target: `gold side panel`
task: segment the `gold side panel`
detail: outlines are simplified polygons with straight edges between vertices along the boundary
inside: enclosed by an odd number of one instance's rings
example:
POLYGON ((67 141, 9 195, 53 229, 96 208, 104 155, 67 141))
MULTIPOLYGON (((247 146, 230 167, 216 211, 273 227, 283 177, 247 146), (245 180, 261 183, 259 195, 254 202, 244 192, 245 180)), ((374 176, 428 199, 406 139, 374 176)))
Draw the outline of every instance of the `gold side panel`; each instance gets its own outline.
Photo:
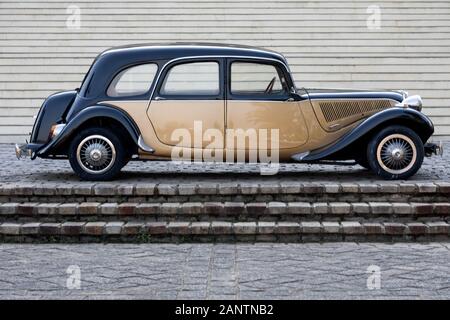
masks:
MULTIPOLYGON (((271 143, 270 138, 270 129, 279 129, 279 149, 295 148, 307 142, 308 138, 308 130, 298 102, 294 101, 255 101, 233 100, 228 100, 227 103, 226 128, 235 130, 240 129, 244 130, 253 129, 257 130, 262 129, 267 129, 268 135, 268 146, 270 147, 271 143)), ((233 143, 230 141, 225 141, 227 149, 233 143)), ((235 148, 238 146, 234 143, 235 148)))
POLYGON ((380 111, 394 106, 395 101, 386 99, 373 99, 357 100, 351 99, 353 100, 313 100, 312 103, 314 110, 322 127, 327 131, 335 131, 380 111))

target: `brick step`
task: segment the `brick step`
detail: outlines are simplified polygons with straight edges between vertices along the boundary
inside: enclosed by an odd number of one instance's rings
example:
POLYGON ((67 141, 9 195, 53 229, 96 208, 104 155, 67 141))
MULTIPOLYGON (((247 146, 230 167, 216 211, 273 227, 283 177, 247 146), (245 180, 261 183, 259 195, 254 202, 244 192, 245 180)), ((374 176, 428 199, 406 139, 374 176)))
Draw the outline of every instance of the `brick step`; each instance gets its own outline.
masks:
POLYGON ((0 185, 0 203, 15 202, 61 202, 65 203, 74 202, 194 202, 219 201, 266 202, 270 201, 293 202, 297 201, 312 202, 331 202, 344 201, 357 202, 380 201, 407 202, 447 202, 450 195, 450 182, 390 182, 367 183, 295 182, 252 183, 243 181, 218 183, 213 182, 185 184, 141 183, 130 184, 120 183, 75 184, 71 183, 52 184, 48 183, 40 184, 26 184, 22 183, 15 185, 9 183, 0 185))
POLYGON ((130 221, 134 219, 145 220, 190 220, 211 221, 218 218, 229 221, 284 220, 321 220, 328 219, 337 220, 354 219, 367 220, 386 219, 399 220, 416 219, 420 220, 433 218, 450 220, 450 202, 434 203, 428 203, 350 202, 318 202, 314 203, 304 202, 252 202, 248 203, 238 202, 227 202, 145 203, 105 203, 93 202, 71 203, 4 203, 0 205, 0 221, 64 221, 68 219, 90 219, 130 221))
POLYGON ((144 242, 159 241, 167 242, 192 240, 197 241, 241 241, 288 241, 292 242, 327 241, 378 241, 382 240, 403 241, 412 241, 449 240, 450 224, 443 221, 425 222, 368 222, 346 221, 342 222, 330 221, 286 222, 228 222, 224 221, 198 222, 181 221, 173 222, 127 222, 117 221, 113 222, 101 221, 69 221, 62 223, 16 223, 6 222, 0 224, 0 239, 5 242, 10 241, 130 241, 144 242))

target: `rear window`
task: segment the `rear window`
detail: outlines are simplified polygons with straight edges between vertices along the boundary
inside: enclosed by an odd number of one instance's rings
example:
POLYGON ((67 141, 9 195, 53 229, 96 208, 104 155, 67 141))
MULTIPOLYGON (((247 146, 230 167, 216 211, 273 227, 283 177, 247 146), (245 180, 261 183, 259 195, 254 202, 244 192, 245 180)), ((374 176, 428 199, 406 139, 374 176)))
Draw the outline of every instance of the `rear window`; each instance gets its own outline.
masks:
POLYGON ((107 91, 107 95, 111 97, 119 97, 141 95, 146 93, 150 88, 153 82, 155 76, 157 72, 158 68, 157 64, 153 63, 130 67, 118 73, 109 86, 107 91))

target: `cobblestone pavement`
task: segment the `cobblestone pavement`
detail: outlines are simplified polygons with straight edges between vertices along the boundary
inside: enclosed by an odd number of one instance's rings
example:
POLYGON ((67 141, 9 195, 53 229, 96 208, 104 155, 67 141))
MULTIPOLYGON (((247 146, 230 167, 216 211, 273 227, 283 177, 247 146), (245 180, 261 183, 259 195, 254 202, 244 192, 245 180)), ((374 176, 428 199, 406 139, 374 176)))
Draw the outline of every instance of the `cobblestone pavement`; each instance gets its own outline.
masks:
POLYGON ((416 244, 378 244, 338 243, 316 244, 265 244, 90 244, 74 245, 54 244, 30 245, 4 244, 0 246, 0 299, 24 298, 85 299, 139 298, 144 299, 322 299, 332 298, 339 299, 363 298, 450 299, 450 243, 416 244), (67 289, 67 267, 77 265, 81 272, 81 289, 67 289), (381 289, 367 289, 368 268, 372 265, 379 266, 381 273, 381 289))
MULTIPOLYGON (((362 182, 379 181, 378 177, 357 165, 353 166, 318 165, 296 164, 280 164, 279 174, 272 176, 261 176, 259 165, 251 164, 204 164, 198 163, 180 164, 164 161, 132 161, 124 168, 119 179, 112 183, 125 183, 152 182, 177 183, 201 181, 227 182, 240 181, 286 181, 293 180, 322 182, 323 181, 358 181, 362 182)), ((80 181, 72 171, 68 160, 53 160, 37 159, 33 161, 27 159, 17 160, 14 153, 14 148, 12 144, 0 144, 0 183, 21 182, 47 182, 56 183, 73 182, 80 183, 80 181)), ((448 153, 450 142, 446 142, 444 157, 438 157, 426 158, 420 171, 408 181, 413 181, 450 180, 450 163, 448 153)), ((81 182, 82 183, 92 184, 92 182, 81 182)))

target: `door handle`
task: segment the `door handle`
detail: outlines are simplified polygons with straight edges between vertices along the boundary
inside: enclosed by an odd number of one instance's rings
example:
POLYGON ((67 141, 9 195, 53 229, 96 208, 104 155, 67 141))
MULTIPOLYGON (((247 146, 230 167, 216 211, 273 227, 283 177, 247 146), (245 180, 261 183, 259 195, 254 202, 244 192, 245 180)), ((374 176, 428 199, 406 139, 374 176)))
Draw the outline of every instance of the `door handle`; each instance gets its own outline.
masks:
POLYGON ((295 99, 291 97, 287 99, 286 98, 285 102, 291 102, 295 101, 295 99))
POLYGON ((165 98, 158 96, 153 99, 153 100, 157 101, 166 100, 165 98))

